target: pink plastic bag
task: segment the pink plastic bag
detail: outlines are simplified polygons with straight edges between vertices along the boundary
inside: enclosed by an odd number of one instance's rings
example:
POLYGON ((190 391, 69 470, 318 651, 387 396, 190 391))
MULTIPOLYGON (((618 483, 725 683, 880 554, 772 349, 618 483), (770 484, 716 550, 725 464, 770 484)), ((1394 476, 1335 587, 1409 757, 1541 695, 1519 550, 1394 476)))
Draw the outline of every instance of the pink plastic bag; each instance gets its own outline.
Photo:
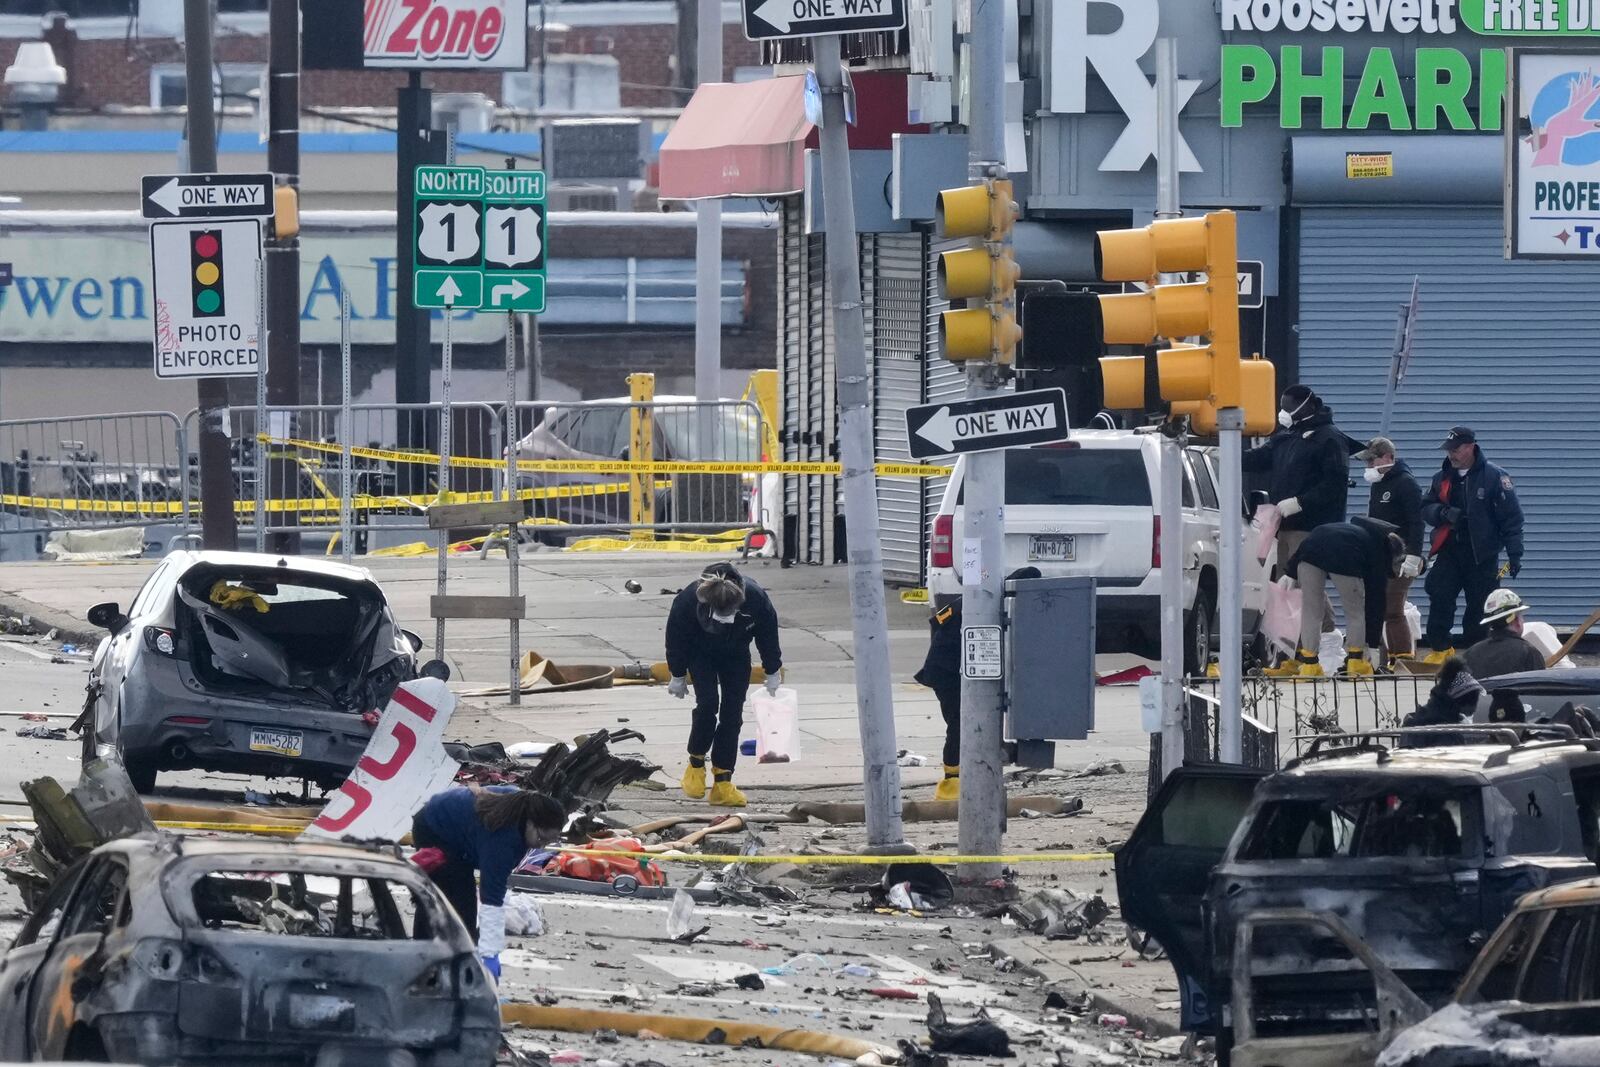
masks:
POLYGON ((1258 506, 1252 520, 1252 527, 1257 534, 1256 555, 1258 561, 1265 561, 1273 548, 1281 522, 1281 516, 1277 505, 1267 503, 1258 506))
POLYGON ((1290 585, 1286 578, 1267 586, 1265 608, 1261 628, 1268 640, 1291 650, 1297 646, 1299 640, 1303 598, 1301 589, 1290 585))

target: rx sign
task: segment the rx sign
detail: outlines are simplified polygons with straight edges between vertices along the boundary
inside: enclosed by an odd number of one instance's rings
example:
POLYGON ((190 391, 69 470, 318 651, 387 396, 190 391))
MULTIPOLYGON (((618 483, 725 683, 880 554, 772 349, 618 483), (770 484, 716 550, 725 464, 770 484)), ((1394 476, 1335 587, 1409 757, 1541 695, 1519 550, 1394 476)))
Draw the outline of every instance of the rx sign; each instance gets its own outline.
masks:
POLYGON ((545 308, 546 222, 544 173, 536 171, 488 171, 480 167, 424 166, 417 167, 415 185, 414 306, 433 308, 449 307, 514 312, 543 312, 545 308))

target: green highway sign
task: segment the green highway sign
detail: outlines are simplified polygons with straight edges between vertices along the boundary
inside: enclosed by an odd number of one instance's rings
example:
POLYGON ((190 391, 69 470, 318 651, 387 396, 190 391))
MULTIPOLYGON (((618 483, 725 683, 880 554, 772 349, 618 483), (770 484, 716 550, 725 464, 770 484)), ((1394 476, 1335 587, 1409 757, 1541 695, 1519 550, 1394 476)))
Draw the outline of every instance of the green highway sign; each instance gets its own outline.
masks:
POLYGON ((415 273, 415 306, 429 308, 479 308, 483 301, 484 276, 481 271, 474 269, 434 269, 418 267, 415 273))
POLYGON ((541 312, 545 309, 546 177, 541 171, 486 171, 483 167, 423 165, 415 170, 414 217, 414 306, 426 308, 450 307, 512 312, 541 312))

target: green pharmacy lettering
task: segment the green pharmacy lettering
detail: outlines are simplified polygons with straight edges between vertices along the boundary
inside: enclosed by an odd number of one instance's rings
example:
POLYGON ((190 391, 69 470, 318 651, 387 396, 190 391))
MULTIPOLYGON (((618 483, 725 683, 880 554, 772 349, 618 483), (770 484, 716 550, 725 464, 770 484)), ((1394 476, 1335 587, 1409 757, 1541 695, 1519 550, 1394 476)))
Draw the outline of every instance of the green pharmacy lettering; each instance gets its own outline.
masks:
MULTIPOLYGON (((1310 49, 1295 45, 1283 46, 1276 57, 1266 48, 1251 44, 1224 44, 1221 49, 1220 120, 1222 127, 1243 127, 1246 107, 1270 105, 1276 92, 1279 125, 1284 129, 1423 131, 1493 132, 1501 129, 1506 76, 1504 51, 1494 48, 1479 51, 1475 65, 1468 55, 1454 48, 1416 48, 1413 72, 1401 72, 1392 48, 1372 48, 1365 53, 1337 46, 1310 49)), ((1600 4, 1600 0, 1570 0, 1575 3, 1600 4)))

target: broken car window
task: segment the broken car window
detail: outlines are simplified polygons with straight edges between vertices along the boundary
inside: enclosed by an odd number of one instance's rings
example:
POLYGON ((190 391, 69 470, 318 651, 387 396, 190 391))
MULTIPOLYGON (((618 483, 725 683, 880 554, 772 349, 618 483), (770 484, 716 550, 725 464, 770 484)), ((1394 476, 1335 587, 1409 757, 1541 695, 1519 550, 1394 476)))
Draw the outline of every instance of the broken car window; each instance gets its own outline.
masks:
POLYGON ((404 884, 380 879, 279 873, 221 871, 208 873, 195 881, 192 892, 195 909, 203 925, 210 929, 229 929, 289 936, 363 940, 430 940, 434 936, 427 912, 404 884))
POLYGON ((1555 910, 1528 962, 1516 999, 1529 1004, 1552 1004, 1578 1002, 1596 997, 1597 934, 1600 930, 1600 907, 1599 906, 1564 907, 1555 910))
POLYGON ((1194 777, 1182 781, 1161 811, 1160 844, 1220 850, 1226 848, 1255 790, 1256 782, 1253 778, 1224 778, 1194 777))
POLYGON ((123 910, 127 871, 121 862, 111 857, 95 861, 95 866, 86 873, 83 886, 73 902, 63 935, 69 937, 87 933, 104 933, 127 920, 123 910))
POLYGON ((1475 854, 1464 824, 1467 807, 1477 803, 1477 791, 1464 787, 1451 793, 1388 791, 1362 798, 1338 799, 1324 797, 1273 800, 1263 804, 1239 853, 1242 860, 1342 858, 1411 858, 1468 857, 1475 854))
POLYGON ((1489 971, 1483 976, 1476 991, 1469 999, 1475 1001, 1491 1002, 1509 1000, 1514 996, 1522 966, 1528 957, 1529 946, 1537 935, 1545 920, 1547 912, 1523 912, 1511 920, 1512 924, 1506 935, 1505 947, 1489 971))

